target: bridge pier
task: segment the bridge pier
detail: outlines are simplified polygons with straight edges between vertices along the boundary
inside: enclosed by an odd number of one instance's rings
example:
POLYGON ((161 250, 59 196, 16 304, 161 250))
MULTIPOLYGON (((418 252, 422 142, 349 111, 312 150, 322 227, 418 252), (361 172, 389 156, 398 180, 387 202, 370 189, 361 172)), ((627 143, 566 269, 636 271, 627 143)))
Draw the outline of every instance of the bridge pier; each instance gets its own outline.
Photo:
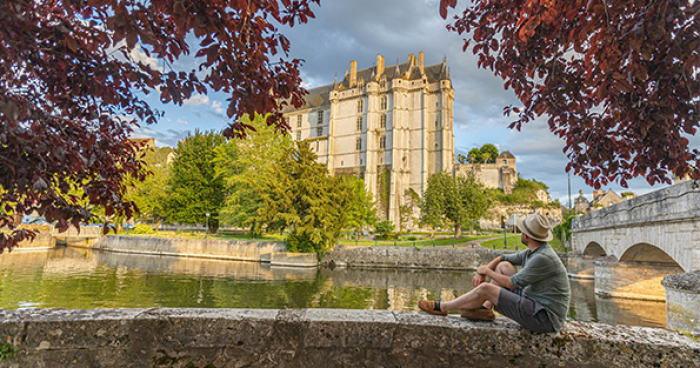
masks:
POLYGON ((647 300, 665 302, 665 291, 661 283, 664 276, 682 272, 682 268, 673 263, 655 262, 618 262, 612 255, 594 261, 595 293, 598 295, 617 298, 647 300))

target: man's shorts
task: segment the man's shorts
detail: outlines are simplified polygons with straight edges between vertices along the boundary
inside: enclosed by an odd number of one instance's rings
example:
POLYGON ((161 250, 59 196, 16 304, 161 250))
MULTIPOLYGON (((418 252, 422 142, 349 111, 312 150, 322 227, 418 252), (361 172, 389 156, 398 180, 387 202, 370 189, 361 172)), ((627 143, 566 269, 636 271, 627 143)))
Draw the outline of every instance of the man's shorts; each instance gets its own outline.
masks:
POLYGON ((522 291, 518 289, 512 290, 501 288, 497 306, 494 306, 494 310, 504 315, 517 322, 524 328, 530 331, 538 333, 544 333, 555 332, 546 310, 540 303, 532 300, 522 295, 522 291))

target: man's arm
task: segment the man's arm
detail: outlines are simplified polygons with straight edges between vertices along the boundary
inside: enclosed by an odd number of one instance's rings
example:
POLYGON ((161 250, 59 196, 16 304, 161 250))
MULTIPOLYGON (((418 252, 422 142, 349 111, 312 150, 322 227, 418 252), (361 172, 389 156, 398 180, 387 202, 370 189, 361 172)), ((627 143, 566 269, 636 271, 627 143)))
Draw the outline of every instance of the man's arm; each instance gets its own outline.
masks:
POLYGON ((488 268, 491 272, 495 274, 495 270, 497 266, 501 261, 501 255, 484 266, 480 266, 477 270, 477 272, 473 279, 473 286, 475 287, 484 282, 485 282, 485 277, 490 275, 486 274, 488 268), (483 269, 483 272, 478 272, 483 269))
POLYGON ((482 277, 487 276, 493 280, 499 285, 505 287, 509 289, 514 289, 513 284, 509 276, 495 272, 496 271, 490 267, 493 261, 486 266, 480 266, 476 273, 482 275, 482 277))

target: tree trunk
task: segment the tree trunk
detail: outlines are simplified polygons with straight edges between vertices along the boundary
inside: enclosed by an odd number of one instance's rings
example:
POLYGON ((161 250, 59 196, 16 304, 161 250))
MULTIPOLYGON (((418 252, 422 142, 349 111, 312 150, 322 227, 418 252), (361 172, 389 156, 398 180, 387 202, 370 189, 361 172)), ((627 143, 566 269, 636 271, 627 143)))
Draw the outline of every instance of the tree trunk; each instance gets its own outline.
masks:
POLYGON ((461 224, 457 223, 455 225, 455 238, 457 238, 461 237, 461 224))

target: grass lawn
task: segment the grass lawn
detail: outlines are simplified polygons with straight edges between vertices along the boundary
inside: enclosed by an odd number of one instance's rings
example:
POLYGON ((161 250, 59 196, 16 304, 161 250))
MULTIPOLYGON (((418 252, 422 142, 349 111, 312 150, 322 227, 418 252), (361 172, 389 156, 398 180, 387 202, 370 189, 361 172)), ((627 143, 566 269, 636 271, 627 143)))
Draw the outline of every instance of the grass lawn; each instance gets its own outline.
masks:
MULTIPOLYGON (((524 250, 526 246, 521 243, 521 238, 520 234, 510 234, 507 238, 507 250, 524 250)), ((495 245, 495 249, 500 250, 506 249, 504 246, 504 241, 502 235, 501 238, 488 241, 481 243, 481 246, 487 248, 492 249, 495 245)), ((565 252, 561 241, 556 238, 549 242, 548 242, 556 252, 563 253, 565 252)))
POLYGON ((344 240, 340 240, 339 244, 344 245, 381 246, 397 246, 410 247, 414 246, 418 247, 441 246, 463 243, 475 240, 494 237, 498 235, 491 234, 486 235, 470 236, 467 237, 452 238, 429 240, 418 240, 414 241, 406 240, 395 241, 391 240, 365 241, 344 240))
MULTIPOLYGON (((284 242, 287 234, 263 234, 261 238, 256 238, 243 234, 233 234, 223 232, 225 233, 208 234, 206 239, 221 240, 248 241, 284 242)), ((205 238, 205 232, 181 231, 183 232, 169 231, 159 231, 152 234, 136 234, 131 231, 127 234, 125 230, 118 235, 137 236, 145 237, 166 238, 201 239, 205 238)))

